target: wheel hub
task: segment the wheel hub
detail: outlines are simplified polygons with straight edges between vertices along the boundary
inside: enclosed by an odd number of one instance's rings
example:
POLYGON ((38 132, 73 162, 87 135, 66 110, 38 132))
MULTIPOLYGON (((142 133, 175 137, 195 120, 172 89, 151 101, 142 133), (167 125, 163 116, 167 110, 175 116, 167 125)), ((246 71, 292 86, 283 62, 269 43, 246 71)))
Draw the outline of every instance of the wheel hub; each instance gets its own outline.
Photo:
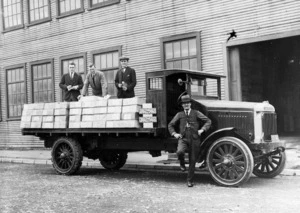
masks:
POLYGON ((60 156, 60 158, 64 159, 69 157, 69 153, 65 151, 66 152, 62 152, 60 156))
POLYGON ((229 155, 225 155, 227 156, 224 156, 222 164, 226 166, 226 167, 230 167, 234 164, 234 160, 233 156, 229 155))

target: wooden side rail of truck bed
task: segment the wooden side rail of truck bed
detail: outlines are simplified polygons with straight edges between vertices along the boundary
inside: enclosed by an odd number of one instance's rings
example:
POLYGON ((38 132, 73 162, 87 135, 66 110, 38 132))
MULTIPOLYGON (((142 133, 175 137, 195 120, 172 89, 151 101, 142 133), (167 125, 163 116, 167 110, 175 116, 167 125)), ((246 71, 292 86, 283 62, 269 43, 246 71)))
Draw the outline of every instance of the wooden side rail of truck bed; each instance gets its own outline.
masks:
POLYGON ((55 134, 59 134, 69 136, 67 135, 76 134, 82 134, 83 137, 86 134, 98 134, 99 137, 103 134, 114 134, 118 136, 121 134, 133 134, 137 137, 141 134, 147 134, 155 136, 164 136, 165 134, 165 128, 71 128, 48 129, 40 128, 25 128, 23 129, 22 130, 22 134, 25 135, 32 135, 36 136, 43 135, 49 135, 51 136, 55 134))

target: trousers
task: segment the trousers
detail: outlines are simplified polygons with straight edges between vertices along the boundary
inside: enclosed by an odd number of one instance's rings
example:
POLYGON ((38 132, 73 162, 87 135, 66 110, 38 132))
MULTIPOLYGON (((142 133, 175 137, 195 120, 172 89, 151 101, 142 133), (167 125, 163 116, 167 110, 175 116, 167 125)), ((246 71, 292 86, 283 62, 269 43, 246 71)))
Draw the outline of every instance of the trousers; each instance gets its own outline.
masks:
POLYGON ((190 128, 187 128, 185 132, 184 137, 178 140, 178 145, 176 154, 177 154, 179 160, 181 165, 184 164, 184 156, 187 151, 188 151, 189 161, 189 166, 188 170, 187 181, 193 181, 195 169, 196 161, 198 159, 200 152, 200 139, 198 136, 196 140, 193 136, 192 131, 190 128))

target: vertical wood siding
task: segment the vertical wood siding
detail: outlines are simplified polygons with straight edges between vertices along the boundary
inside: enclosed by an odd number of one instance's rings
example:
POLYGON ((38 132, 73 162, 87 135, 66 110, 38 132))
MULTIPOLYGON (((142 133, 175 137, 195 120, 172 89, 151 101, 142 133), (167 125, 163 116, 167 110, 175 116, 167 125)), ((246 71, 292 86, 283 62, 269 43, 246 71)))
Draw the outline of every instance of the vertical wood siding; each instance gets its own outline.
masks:
MULTIPOLYGON (((36 138, 20 136, 19 121, 7 121, 6 90, 4 67, 16 64, 26 63, 28 104, 32 102, 31 92, 31 75, 29 71, 29 63, 34 61, 52 58, 54 59, 55 83, 55 101, 61 101, 61 92, 58 85, 60 80, 59 57, 79 53, 86 52, 88 63, 92 57, 90 51, 121 45, 123 54, 131 58, 129 65, 136 70, 138 83, 136 87, 136 95, 145 97, 145 72, 161 69, 160 38, 178 34, 201 31, 201 48, 202 70, 211 73, 224 74, 223 45, 232 29, 236 30, 238 37, 234 40, 252 38, 300 29, 300 14, 298 8, 300 8, 300 1, 288 0, 284 1, 280 0, 265 1, 249 0, 226 0, 218 1, 196 0, 137 0, 131 1, 121 0, 120 3, 97 9, 88 11, 86 0, 84 6, 86 10, 82 13, 62 18, 57 18, 56 9, 56 0, 51 0, 51 11, 52 21, 0 34, 0 72, 1 106, 2 121, 0 121, 0 146, 44 146, 36 138)), ((23 1, 24 23, 27 24, 27 1, 23 1)), ((222 92, 223 98, 225 93, 224 80, 222 84, 222 92)))

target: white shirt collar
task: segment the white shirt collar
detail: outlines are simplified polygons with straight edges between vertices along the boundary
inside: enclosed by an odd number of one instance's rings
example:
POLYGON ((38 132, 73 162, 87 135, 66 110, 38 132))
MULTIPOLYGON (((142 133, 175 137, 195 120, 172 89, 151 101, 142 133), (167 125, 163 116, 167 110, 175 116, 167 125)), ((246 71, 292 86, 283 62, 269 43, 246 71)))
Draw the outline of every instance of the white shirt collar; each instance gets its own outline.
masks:
MULTIPOLYGON (((188 111, 188 115, 189 115, 191 111, 191 107, 188 111)), ((185 109, 184 112, 186 112, 185 109)))

